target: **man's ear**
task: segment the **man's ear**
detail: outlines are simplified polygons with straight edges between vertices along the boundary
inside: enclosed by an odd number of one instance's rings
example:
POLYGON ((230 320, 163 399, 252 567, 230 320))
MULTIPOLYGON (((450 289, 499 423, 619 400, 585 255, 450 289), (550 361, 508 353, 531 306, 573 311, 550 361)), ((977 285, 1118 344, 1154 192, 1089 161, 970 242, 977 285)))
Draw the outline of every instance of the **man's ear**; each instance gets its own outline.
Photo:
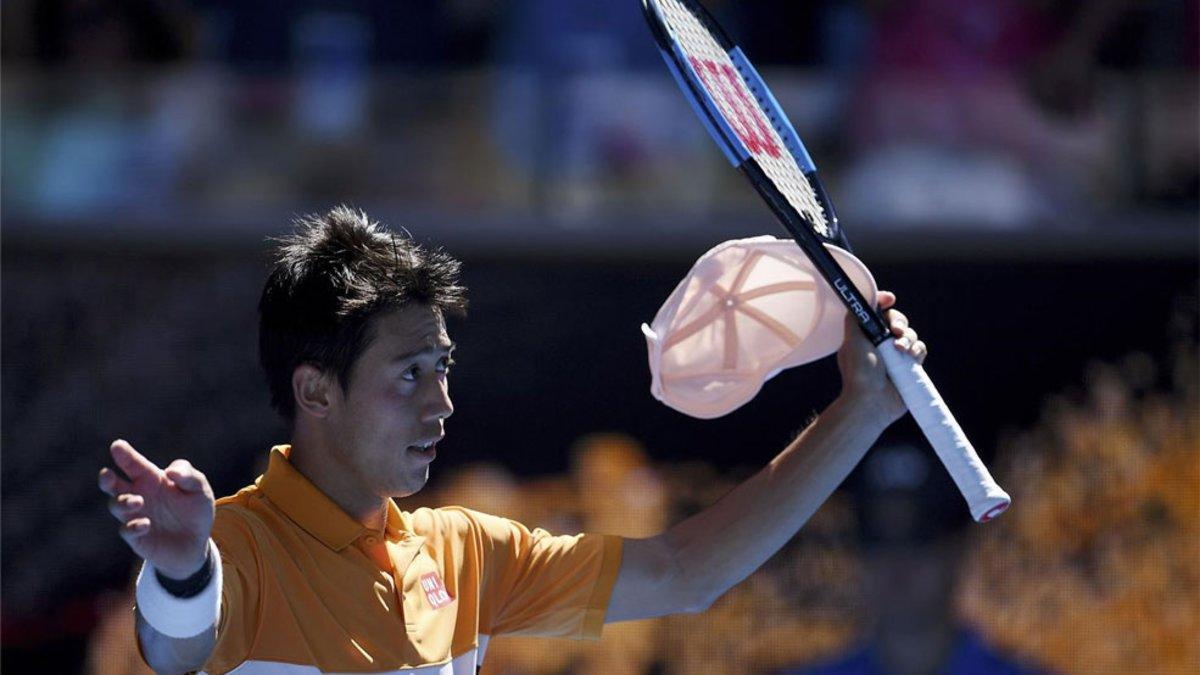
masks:
POLYGON ((292 384, 294 399, 298 411, 303 411, 314 417, 323 418, 327 416, 338 392, 333 391, 338 386, 333 376, 325 373, 312 364, 302 363, 294 369, 292 377, 292 384))

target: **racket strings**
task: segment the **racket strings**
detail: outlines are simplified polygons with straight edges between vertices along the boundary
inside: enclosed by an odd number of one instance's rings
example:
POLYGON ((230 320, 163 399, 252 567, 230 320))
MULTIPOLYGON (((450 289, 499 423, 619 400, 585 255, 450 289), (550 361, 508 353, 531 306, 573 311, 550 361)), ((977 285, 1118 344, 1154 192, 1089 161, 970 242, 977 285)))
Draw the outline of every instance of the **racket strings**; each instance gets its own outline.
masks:
POLYGON ((676 0, 657 0, 664 22, 678 45, 692 63, 700 84, 715 102, 725 123, 736 132, 763 171, 794 209, 799 212, 822 237, 830 240, 834 236, 825 213, 812 186, 795 160, 777 127, 779 123, 769 112, 770 107, 763 103, 764 96, 748 85, 747 79, 703 23, 691 10, 676 0), (758 138, 759 133, 766 134, 767 138, 758 138))

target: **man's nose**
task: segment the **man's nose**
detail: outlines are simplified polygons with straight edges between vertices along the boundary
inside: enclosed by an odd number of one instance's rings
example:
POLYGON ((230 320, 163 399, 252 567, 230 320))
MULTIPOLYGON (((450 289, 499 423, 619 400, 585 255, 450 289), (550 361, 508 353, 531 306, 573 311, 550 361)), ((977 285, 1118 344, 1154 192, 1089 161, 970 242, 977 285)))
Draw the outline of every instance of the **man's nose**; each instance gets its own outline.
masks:
POLYGON ((447 418, 453 414, 454 408, 452 401, 449 394, 448 383, 444 380, 440 380, 435 386, 424 412, 425 419, 429 421, 442 420, 447 418))

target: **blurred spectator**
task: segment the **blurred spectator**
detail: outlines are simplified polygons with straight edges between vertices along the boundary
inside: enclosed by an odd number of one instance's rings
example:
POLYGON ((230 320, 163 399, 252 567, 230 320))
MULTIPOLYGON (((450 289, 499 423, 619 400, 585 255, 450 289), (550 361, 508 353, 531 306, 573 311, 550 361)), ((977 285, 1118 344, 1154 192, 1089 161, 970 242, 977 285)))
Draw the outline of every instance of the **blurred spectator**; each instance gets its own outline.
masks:
POLYGON ((20 88, 30 82, 19 77, 6 80, 6 93, 15 91, 24 104, 11 114, 5 110, 5 139, 16 138, 15 148, 5 150, 5 179, 6 198, 38 205, 42 213, 56 217, 76 217, 92 209, 105 209, 137 202, 144 207, 162 206, 178 178, 179 162, 190 141, 189 116, 173 104, 182 92, 167 85, 149 90, 128 86, 144 80, 147 72, 185 62, 194 51, 196 17, 185 3, 174 0, 49 0, 28 5, 5 6, 5 20, 12 18, 28 32, 18 33, 15 47, 5 49, 6 65, 28 59, 44 68, 40 87, 32 92, 20 88))
POLYGON ((955 598, 963 562, 966 519, 961 499, 945 472, 929 451, 909 444, 882 444, 871 451, 858 471, 855 496, 865 573, 864 604, 870 617, 861 645, 826 663, 785 671, 793 674, 824 675, 995 675, 1037 672, 995 652, 975 630, 963 624, 956 613, 955 598))
POLYGON ((493 122, 499 146, 512 165, 524 172, 536 207, 548 207, 562 224, 570 225, 601 210, 627 207, 639 197, 637 186, 647 181, 685 180, 689 196, 703 204, 708 176, 681 162, 681 148, 708 150, 701 125, 680 125, 669 122, 688 109, 677 92, 664 85, 662 65, 638 3, 613 3, 602 0, 568 3, 545 0, 521 0, 507 13, 500 29, 494 61, 499 69, 493 122), (622 187, 620 195, 609 197, 613 185, 622 187), (662 170, 664 162, 675 170, 662 170))
MULTIPOLYGON (((446 478, 436 490, 435 497, 438 506, 461 506, 493 515, 514 519, 523 522, 528 522, 522 490, 512 473, 501 465, 489 462, 465 465, 446 478)), ((410 510, 416 505, 402 504, 403 508, 410 510)))
POLYGON ((577 441, 572 450, 572 482, 580 501, 585 530, 618 533, 628 537, 651 537, 667 529, 668 501, 664 484, 650 464, 641 444, 627 435, 616 433, 601 433, 586 436, 577 441))
POLYGON ((843 201, 863 219, 890 223, 971 222, 998 227, 1025 226, 1051 218, 1064 205, 1077 205, 1089 189, 1111 192, 1117 180, 1117 114, 1095 95, 1098 48, 1125 10, 1126 0, 1069 3, 1063 6, 1031 0, 964 0, 960 2, 924 0, 906 3, 868 2, 874 38, 861 90, 854 105, 853 137, 859 156, 846 177, 843 201))

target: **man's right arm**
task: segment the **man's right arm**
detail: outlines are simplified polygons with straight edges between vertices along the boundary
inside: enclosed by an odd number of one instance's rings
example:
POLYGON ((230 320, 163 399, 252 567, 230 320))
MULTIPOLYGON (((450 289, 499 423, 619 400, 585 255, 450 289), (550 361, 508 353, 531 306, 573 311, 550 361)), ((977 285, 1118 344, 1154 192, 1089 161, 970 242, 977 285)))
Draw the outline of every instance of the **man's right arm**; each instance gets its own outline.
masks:
POLYGON ((114 461, 124 476, 106 468, 99 473, 99 488, 109 496, 109 511, 121 524, 119 534, 145 563, 138 584, 137 633, 143 655, 149 665, 161 674, 199 670, 209 659, 216 645, 222 562, 210 538, 215 515, 215 499, 206 477, 184 460, 177 460, 163 470, 120 439, 109 448, 114 461), (178 584, 191 582, 191 588, 181 589, 178 584), (167 586, 159 581, 158 573, 165 577, 167 586))

